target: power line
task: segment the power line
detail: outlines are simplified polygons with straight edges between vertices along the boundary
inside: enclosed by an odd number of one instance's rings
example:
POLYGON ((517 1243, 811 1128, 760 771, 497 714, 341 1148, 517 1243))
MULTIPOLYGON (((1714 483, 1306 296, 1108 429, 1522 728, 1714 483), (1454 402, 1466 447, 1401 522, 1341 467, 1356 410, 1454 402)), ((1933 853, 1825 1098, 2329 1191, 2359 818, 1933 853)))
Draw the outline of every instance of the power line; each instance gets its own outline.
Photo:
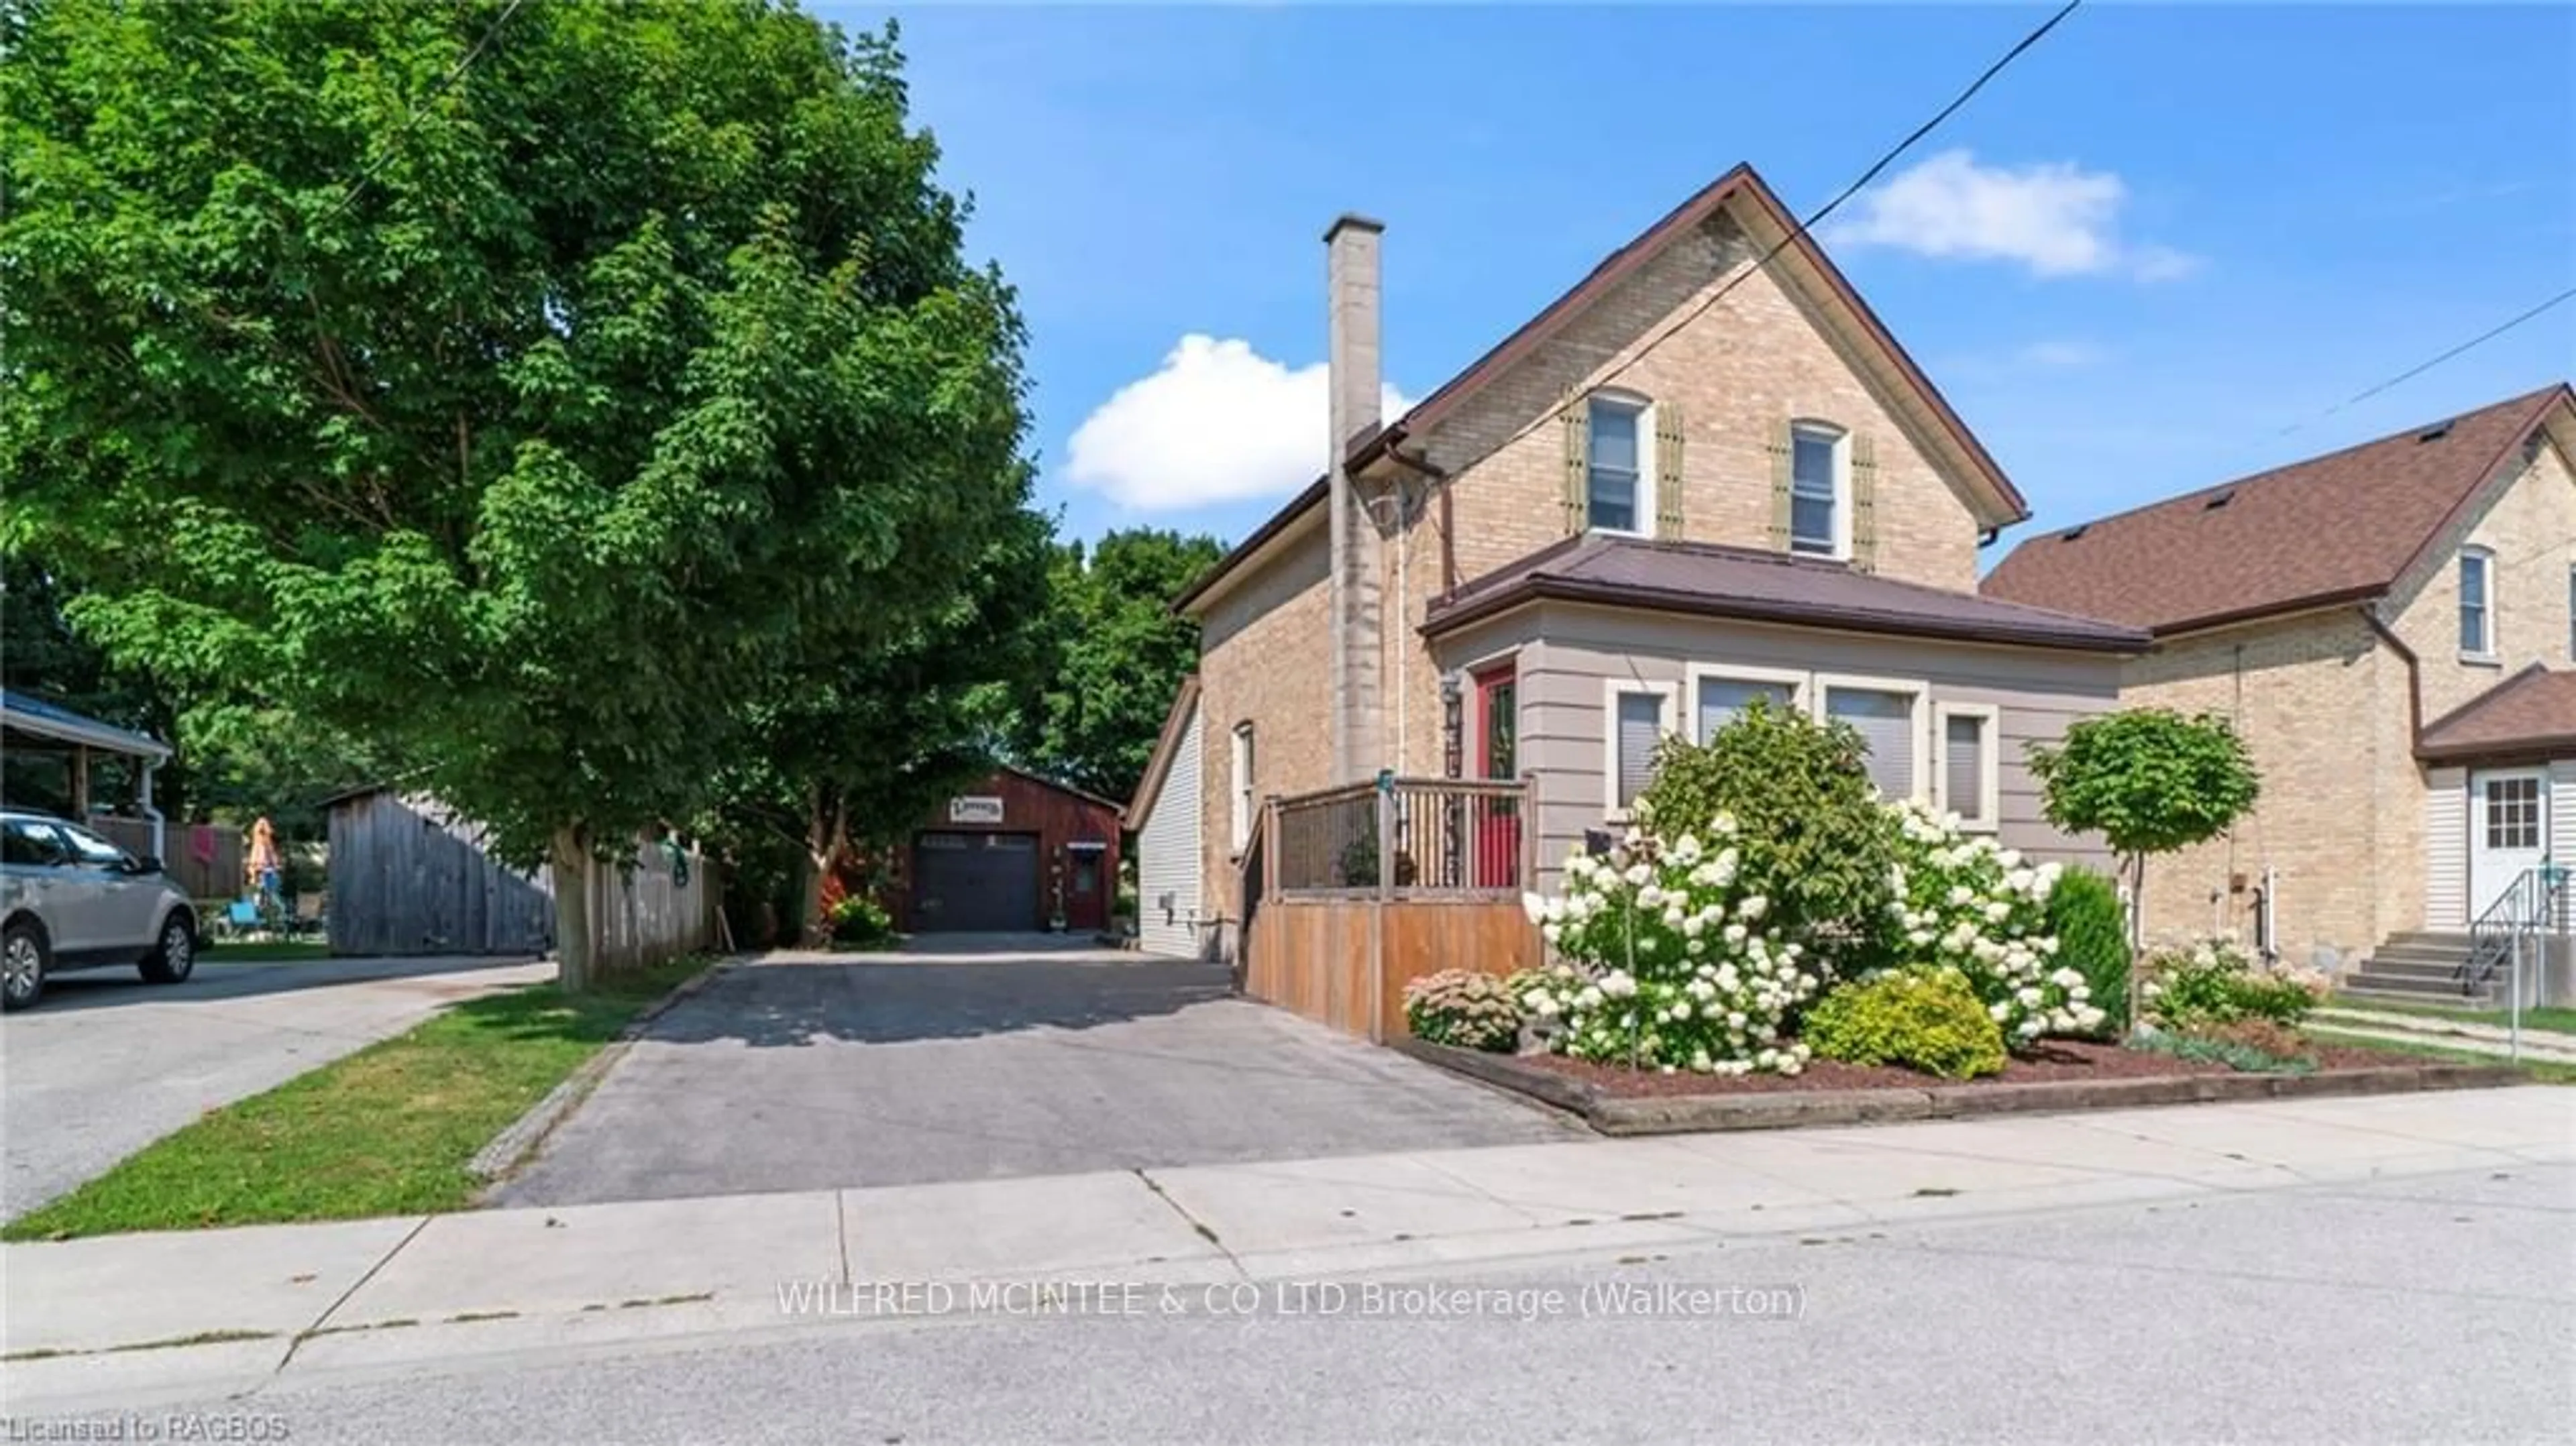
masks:
POLYGON ((2399 374, 2368 388, 2312 417, 2282 428, 2275 436, 2287 436, 2356 404, 2384 392, 2523 324, 2576 296, 2576 287, 2570 287, 2485 332, 2399 374))
POLYGON ((383 167, 433 104, 462 78, 521 6, 525 0, 509 0, 497 17, 443 78, 414 106, 380 153, 376 162, 365 170, 348 188, 337 203, 319 219, 328 221, 350 206, 376 178, 383 167))
MULTIPOLYGON (((2082 6, 2083 0, 2070 0, 1993 62, 1946 105, 1883 155, 1831 200, 1791 228, 1750 267, 1737 274, 1605 373, 1594 385, 1607 386, 1670 337, 1706 313, 1744 281, 1767 270, 1771 262, 1878 177, 1888 167, 1957 112, 1999 74, 2082 6)), ((1543 417, 1518 430, 1479 457, 1479 461, 1533 431, 1547 420, 1543 417)))

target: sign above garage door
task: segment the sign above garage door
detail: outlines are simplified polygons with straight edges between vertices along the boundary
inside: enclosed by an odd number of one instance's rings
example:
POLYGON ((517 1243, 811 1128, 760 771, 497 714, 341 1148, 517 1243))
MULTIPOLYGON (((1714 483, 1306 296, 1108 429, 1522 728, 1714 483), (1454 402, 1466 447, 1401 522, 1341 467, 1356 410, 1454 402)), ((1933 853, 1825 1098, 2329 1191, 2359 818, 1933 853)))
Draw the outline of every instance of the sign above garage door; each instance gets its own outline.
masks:
POLYGON ((997 796, 960 796, 950 799, 948 818, 951 823, 966 824, 999 824, 1004 822, 1005 812, 1004 800, 997 796))

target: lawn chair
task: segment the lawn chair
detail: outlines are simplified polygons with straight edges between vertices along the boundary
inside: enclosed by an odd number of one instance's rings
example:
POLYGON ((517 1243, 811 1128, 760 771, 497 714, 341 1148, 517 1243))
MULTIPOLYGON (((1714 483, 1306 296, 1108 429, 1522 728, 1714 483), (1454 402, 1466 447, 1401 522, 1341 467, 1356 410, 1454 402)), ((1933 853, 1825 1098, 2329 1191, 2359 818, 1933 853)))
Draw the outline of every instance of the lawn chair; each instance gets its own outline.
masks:
POLYGON ((227 907, 223 916, 224 932, 231 937, 241 937, 265 927, 258 900, 251 898, 240 898, 232 901, 227 907))

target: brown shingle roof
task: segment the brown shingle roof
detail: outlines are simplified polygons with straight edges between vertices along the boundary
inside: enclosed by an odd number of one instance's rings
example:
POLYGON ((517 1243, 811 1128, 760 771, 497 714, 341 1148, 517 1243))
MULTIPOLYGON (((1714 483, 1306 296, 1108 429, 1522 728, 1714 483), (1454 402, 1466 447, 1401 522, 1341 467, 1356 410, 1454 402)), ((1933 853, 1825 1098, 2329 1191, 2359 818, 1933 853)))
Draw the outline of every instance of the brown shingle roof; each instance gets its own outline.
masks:
POLYGON ((1982 583, 1985 595, 2111 619, 2165 633, 2311 606, 2373 598, 2393 585, 2464 504, 2570 391, 2561 383, 2465 415, 2024 541, 1982 583))
POLYGON ((2478 757, 2576 755, 2576 671, 2552 671, 2535 663, 2425 728, 2416 748, 2419 757, 2436 761, 2478 757))
POLYGON ((2142 629, 1855 572, 1840 563, 1726 546, 1585 534, 1553 545, 1432 602, 1422 632, 1434 637, 1522 603, 1542 598, 1894 635, 2112 652, 2143 652, 2150 640, 2142 629))

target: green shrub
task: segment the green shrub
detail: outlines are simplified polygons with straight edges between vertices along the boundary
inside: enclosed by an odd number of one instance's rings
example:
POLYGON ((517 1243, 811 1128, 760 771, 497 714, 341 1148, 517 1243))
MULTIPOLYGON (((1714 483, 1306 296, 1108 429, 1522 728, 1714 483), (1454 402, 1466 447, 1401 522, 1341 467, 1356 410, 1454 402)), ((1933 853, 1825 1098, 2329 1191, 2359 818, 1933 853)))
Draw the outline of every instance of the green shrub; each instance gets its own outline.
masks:
POLYGON ((1861 956, 1875 944, 1890 896, 1893 822, 1865 771, 1863 740, 1848 724, 1823 722, 1757 700, 1701 745, 1670 737, 1656 750, 1654 779, 1641 798, 1641 813, 1654 832, 1668 839, 1714 837, 1714 821, 1722 815, 1734 818, 1743 890, 1769 899, 1773 930, 1854 968, 1885 960, 1861 956))
POLYGON ((2275 1036, 2258 1034, 2248 1029, 2249 1024, 2266 1030, 2281 1028, 2261 1021, 2247 1021, 2234 1025, 2211 1027, 2211 1032, 2180 1034, 2151 1030, 2138 1037, 2140 1047, 2186 1061, 2219 1063, 2241 1072, 2260 1073, 2307 1074, 2317 1068, 2312 1053, 2298 1052, 2275 1036))
POLYGON ((1894 971, 1841 986, 1826 995, 1806 1016, 1805 1041, 1822 1057, 1860 1065, 1895 1064, 1945 1078, 1962 1079, 2000 1072, 2008 1062, 2002 1032, 1963 974, 1953 969, 1894 971))
POLYGON ((2303 975, 2262 970, 2234 941, 2210 940, 2153 952, 2141 963, 2143 1009, 2150 1024, 2169 1033, 2190 1033, 2247 1020, 2263 1020, 2290 1028, 2299 1025, 2321 997, 2318 981, 2303 975))
POLYGON ((1507 980, 1493 975, 1461 969, 1448 969, 1414 979, 1405 988, 1406 1021, 1413 1036, 1426 1042, 1491 1052, 1509 1052, 1516 1047, 1522 1021, 1522 1006, 1507 980))
POLYGON ((873 947, 892 939, 894 932, 892 920, 888 912, 873 899, 863 895, 849 895, 834 904, 828 914, 831 941, 837 946, 860 948, 873 947))
POLYGON ((2058 879, 2048 899, 2048 929, 2059 941, 2056 961, 2083 974, 2091 1001, 2106 1014, 2099 1033, 2114 1039, 2127 1032, 2131 960, 2124 910, 2114 881, 2099 873, 2080 868, 2067 870, 2058 879))

